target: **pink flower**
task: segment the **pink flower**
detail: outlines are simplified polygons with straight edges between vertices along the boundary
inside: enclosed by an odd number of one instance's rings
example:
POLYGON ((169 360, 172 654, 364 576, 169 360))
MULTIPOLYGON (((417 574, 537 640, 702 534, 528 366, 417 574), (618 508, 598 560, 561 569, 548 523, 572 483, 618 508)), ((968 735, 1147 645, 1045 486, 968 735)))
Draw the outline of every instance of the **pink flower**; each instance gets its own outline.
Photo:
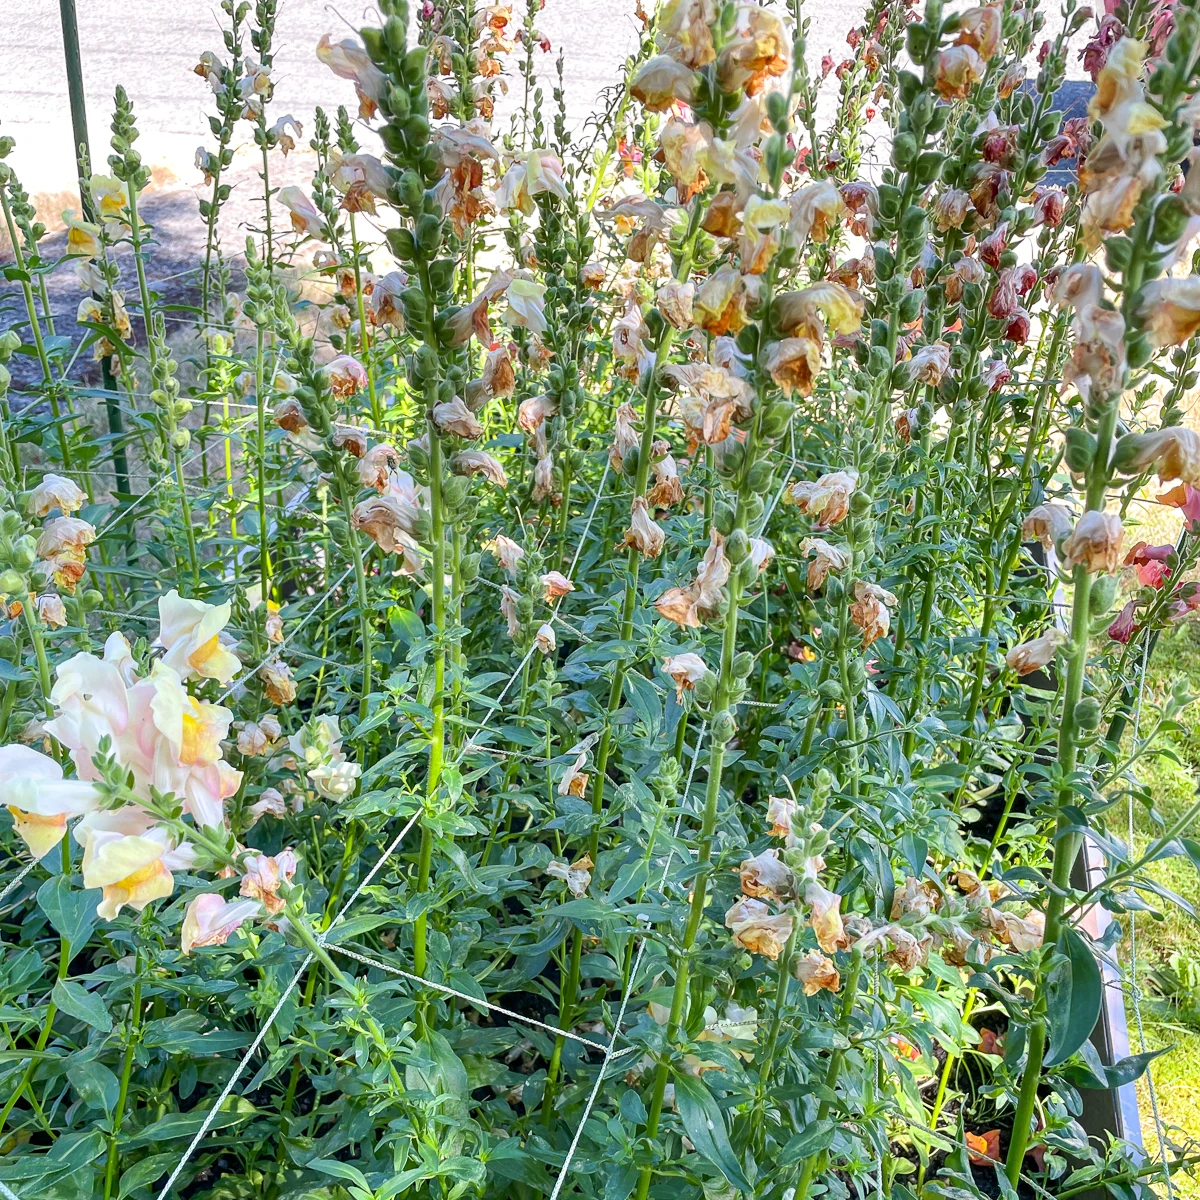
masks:
POLYGON ((1110 638, 1123 644, 1128 644, 1137 628, 1136 615, 1136 603, 1132 599, 1124 607, 1108 628, 1108 634, 1110 638))

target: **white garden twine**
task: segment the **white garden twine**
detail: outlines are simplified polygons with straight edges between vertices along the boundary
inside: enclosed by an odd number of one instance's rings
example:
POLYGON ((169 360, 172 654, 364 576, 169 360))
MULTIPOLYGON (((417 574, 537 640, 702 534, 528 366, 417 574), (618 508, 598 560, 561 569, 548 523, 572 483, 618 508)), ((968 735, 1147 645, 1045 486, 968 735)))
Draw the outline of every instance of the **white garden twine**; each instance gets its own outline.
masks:
MULTIPOLYGON (((1152 1065, 1148 1063, 1145 1072, 1148 1093, 1168 1200, 1174 1200, 1174 1191, 1171 1174, 1167 1162, 1167 1149, 1165 1131, 1158 1103, 1152 1065)), ((1141 1053, 1147 1050, 1141 1006, 1141 991, 1137 977, 1136 912, 1132 907, 1129 912, 1130 963, 1129 973, 1130 988, 1141 1053)), ((1144 641, 1137 702, 1135 708, 1132 735, 1132 746, 1136 752, 1144 693, 1150 642, 1148 636, 1144 641)), ((1129 853, 1133 853, 1135 830, 1135 817, 1133 793, 1130 789, 1127 803, 1129 853)))
MULTIPOLYGON (((306 956, 286 989, 238 1064, 233 1074, 222 1090, 184 1154, 158 1195, 157 1200, 164 1200, 176 1182, 243 1073, 304 973, 314 960, 315 956, 311 951, 306 956)), ((368 874, 363 879, 331 923, 328 930, 318 935, 318 943, 324 946, 329 933, 341 920, 378 872, 392 856, 420 816, 419 808, 409 820, 368 874)), ((219 700, 227 699, 240 680, 259 670, 279 654, 352 572, 353 567, 349 567, 328 590, 282 642, 276 646, 268 656, 251 670, 242 671, 232 682, 219 700)), ((572 573, 577 564, 598 506, 609 470, 607 463, 571 565, 572 573)), ((490 709, 480 727, 483 728, 498 709, 505 696, 536 648, 536 641, 516 669, 490 709)), ((447 990, 417 976, 408 976, 421 983, 439 990, 447 990)), ((336 945, 329 948, 354 958, 358 956, 336 945)), ((383 970, 406 974, 385 964, 372 962, 383 970)), ((477 998, 462 994, 462 998, 476 1004, 482 1003, 477 998)), ((612 1058, 611 1043, 606 1052, 605 1065, 612 1058)), ((568 1032, 547 1027, 556 1032, 571 1036, 568 1032)), ((600 1049, 605 1048, 598 1043, 588 1043, 600 1049)), ((584 1113, 590 1112, 591 1101, 584 1113)), ((468 742, 464 750, 474 744, 468 742)), ((500 1006, 484 1005, 495 1009, 500 1006)), ((624 1003, 621 1012, 623 1017, 624 1003)))

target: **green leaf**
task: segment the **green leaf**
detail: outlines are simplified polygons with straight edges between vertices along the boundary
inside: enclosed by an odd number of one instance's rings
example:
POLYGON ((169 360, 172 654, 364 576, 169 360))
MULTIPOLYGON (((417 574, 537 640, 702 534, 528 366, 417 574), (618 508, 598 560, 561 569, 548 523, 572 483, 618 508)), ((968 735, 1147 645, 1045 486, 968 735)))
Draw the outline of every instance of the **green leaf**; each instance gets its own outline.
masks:
POLYGON ((4 659, 0 658, 0 682, 18 682, 31 678, 30 673, 16 666, 4 659))
POLYGON ((1090 946, 1076 930, 1068 928, 1061 934, 1058 949, 1066 957, 1051 973, 1048 985, 1049 1050, 1044 1061, 1047 1067, 1058 1065, 1075 1053, 1090 1036, 1100 1014, 1103 996, 1103 984, 1098 964, 1090 946))
POLYGON ((52 998, 59 1010, 105 1033, 112 1030, 112 1021, 99 995, 89 992, 80 984, 67 980, 59 980, 55 985, 52 992, 52 998))
POLYGON ((90 1106, 110 1113, 115 1107, 119 1096, 119 1080, 113 1071, 100 1062, 90 1061, 71 1064, 67 1077, 79 1097, 90 1106))
POLYGON ((352 1182, 369 1192, 373 1190, 365 1175, 357 1168, 350 1164, 331 1159, 312 1159, 305 1165, 331 1177, 352 1182))
POLYGON ((1105 1069, 1109 1088, 1115 1089, 1126 1085, 1141 1077, 1154 1059, 1168 1051, 1172 1047, 1164 1047, 1125 1057, 1105 1069))
POLYGON ((779 1166, 788 1166, 797 1164, 827 1149, 832 1142, 837 1128, 833 1121, 827 1119, 813 1122, 791 1138, 783 1148, 779 1160, 779 1166))
POLYGON ((178 1158, 178 1154, 166 1153, 152 1155, 136 1163, 123 1172, 120 1179, 119 1200, 122 1200, 137 1190, 145 1187, 172 1169, 178 1158))
POLYGON ((720 1171, 734 1187, 750 1193, 753 1189, 730 1145, 724 1115, 712 1094, 701 1079, 682 1073, 676 1073, 674 1077, 677 1105, 686 1134, 701 1155, 720 1171))
POLYGON ((662 703, 654 684, 646 677, 636 672, 628 672, 625 677, 625 685, 631 706, 638 718, 646 728, 647 734, 651 739, 656 737, 662 722, 662 703))
POLYGON ((62 875, 55 875, 42 884, 37 893, 37 904, 59 935, 67 941, 72 955, 79 952, 87 943, 96 925, 96 892, 89 897, 87 892, 71 886, 70 879, 62 875))

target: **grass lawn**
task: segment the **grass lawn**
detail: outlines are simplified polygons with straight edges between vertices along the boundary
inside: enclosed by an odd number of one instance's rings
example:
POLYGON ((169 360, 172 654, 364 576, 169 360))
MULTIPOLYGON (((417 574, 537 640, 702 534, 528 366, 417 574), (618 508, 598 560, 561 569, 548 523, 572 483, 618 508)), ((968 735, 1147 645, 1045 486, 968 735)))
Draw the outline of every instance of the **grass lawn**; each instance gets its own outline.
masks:
MULTIPOLYGON (((1145 1048, 1174 1047, 1152 1067, 1159 1114, 1168 1139, 1179 1147, 1200 1136, 1200 924, 1181 910, 1164 906, 1161 921, 1140 913, 1137 924, 1137 981, 1142 990, 1145 1048)), ((1141 763, 1138 776, 1149 787, 1155 808, 1166 823, 1175 820, 1194 803, 1200 781, 1200 704, 1199 700, 1180 716, 1180 729, 1161 735, 1160 744, 1178 758, 1162 757, 1141 763)), ((1200 690, 1200 627, 1191 623, 1163 636, 1151 661, 1143 710, 1143 734, 1152 712, 1181 678, 1200 690)), ((1187 858, 1166 859, 1154 867, 1154 877, 1200 909, 1200 874, 1187 858)), ((1158 1154, 1158 1141, 1146 1077, 1138 1083, 1145 1145, 1152 1155, 1158 1154)), ((1145 808, 1138 804, 1134 822, 1136 848, 1140 852, 1158 831, 1145 808)), ((1200 1174, 1175 1176, 1174 1191, 1183 1200, 1200 1200, 1200 1174)), ((1132 1003, 1126 1002, 1133 1052, 1141 1050, 1132 1003)), ((1113 814, 1113 829, 1125 829, 1125 816, 1113 814)), ((1129 942, 1126 938, 1123 961, 1128 962, 1129 942)), ((1156 1190, 1161 1197, 1166 1191, 1160 1184, 1156 1190)), ((1198 832, 1194 827, 1186 835, 1196 837, 1198 832)))

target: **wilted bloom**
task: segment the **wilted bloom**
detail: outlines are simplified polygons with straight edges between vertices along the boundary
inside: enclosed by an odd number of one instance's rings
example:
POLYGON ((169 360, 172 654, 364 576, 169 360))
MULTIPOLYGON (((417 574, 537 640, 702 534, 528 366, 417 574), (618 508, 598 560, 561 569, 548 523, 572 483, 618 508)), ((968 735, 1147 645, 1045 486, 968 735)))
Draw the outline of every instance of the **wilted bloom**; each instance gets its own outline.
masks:
POLYGON ((855 599, 849 609, 851 621, 863 632, 863 649, 867 648, 874 642, 888 633, 890 626, 889 607, 893 607, 899 602, 895 595, 877 585, 859 580, 855 582, 854 591, 855 599))
POLYGON ((1138 627, 1136 614, 1137 610, 1137 604, 1135 600, 1130 600, 1123 607, 1118 615, 1107 628, 1108 637, 1123 644, 1127 644, 1132 638, 1138 627))
POLYGON ((917 382, 937 387, 949 371, 951 347, 945 343, 935 342, 923 345, 913 354, 907 365, 910 382, 917 382))
POLYGON ((518 209, 526 216, 533 216, 537 209, 533 197, 542 194, 551 195, 564 202, 569 198, 563 178, 563 164, 557 156, 545 150, 534 149, 522 156, 507 171, 496 194, 496 205, 502 210, 518 209))
POLYGON ((1065 209, 1066 195, 1061 189, 1053 188, 1048 188, 1040 191, 1034 205, 1034 224, 1044 226, 1048 228, 1056 228, 1061 224, 1065 209))
POLYGON ((794 920, 790 912, 772 915, 768 906, 760 900, 742 897, 725 913, 725 925, 732 931, 735 944, 754 954, 760 954, 772 960, 777 960, 793 931, 794 920))
POLYGON ((643 363, 649 356, 642 345, 650 333, 643 317, 640 306, 635 296, 631 295, 628 300, 624 314, 612 326, 612 344, 618 372, 624 378, 635 380, 639 377, 643 363))
POLYGON ((629 528, 625 531, 623 540, 616 548, 632 547, 645 558, 656 558, 661 551, 665 542, 665 533, 654 521, 649 513, 646 499, 642 497, 635 497, 632 503, 631 522, 629 528))
POLYGON ((731 267, 722 267, 709 276, 698 290, 693 300, 693 315, 696 322, 702 329, 713 336, 738 333, 748 321, 747 311, 748 289, 747 278, 731 267))
POLYGON ((982 80, 986 72, 985 64, 980 54, 971 45, 953 45, 940 52, 937 59, 935 82, 938 93, 946 100, 964 100, 975 85, 982 80))
POLYGON ((472 450, 457 453, 450 461, 451 470, 456 474, 469 476, 481 475, 497 486, 506 487, 508 483, 508 478, 501 464, 491 455, 485 452, 472 450))
POLYGON ((247 721, 238 732, 237 747, 240 753, 249 757, 265 755, 277 744, 282 735, 282 729, 277 716, 269 712, 261 717, 258 722, 247 721))
POLYGON ((804 889, 804 899, 810 910, 810 922, 820 947, 825 953, 832 953, 847 943, 840 911, 841 896, 826 889, 816 879, 808 879, 804 889))
POLYGON ((994 908, 984 909, 982 914, 988 920, 991 927, 998 937, 1019 952, 1029 952, 1036 949, 1042 945, 1044 935, 1045 919, 1044 914, 1035 910, 1022 917, 1005 910, 994 908))
POLYGON ((585 794, 589 776, 582 770, 587 758, 587 750, 586 745, 578 754, 573 763, 566 769, 557 786, 557 793, 564 796, 569 795, 581 797, 585 794))
POLYGON ((92 783, 81 780, 64 780, 62 767, 53 759, 26 746, 12 744, 0 747, 0 773, 3 801, 14 821, 14 831, 26 845, 35 859, 40 859, 63 840, 69 818, 94 811, 99 806, 99 796, 92 783))
POLYGON ((548 655, 554 652, 556 648, 556 636, 553 627, 548 623, 543 623, 535 633, 535 642, 540 653, 548 655))
POLYGON ((52 520, 45 525, 36 543, 36 554, 60 588, 71 592, 83 574, 86 566, 86 547, 95 540, 96 531, 92 525, 80 518, 63 516, 52 520))
POLYGON ((1152 281, 1145 286, 1139 312, 1144 320, 1144 327, 1151 342, 1158 346, 1177 346, 1189 341, 1200 329, 1200 276, 1190 275, 1183 278, 1163 277, 1152 281))
POLYGON ((819 951, 812 951, 805 954, 796 956, 792 963, 792 974, 802 985, 805 996, 812 996, 821 990, 836 992, 840 986, 840 975, 834 963, 819 951))
POLYGON ((1039 637, 1013 647, 1006 654, 1006 664, 1020 675, 1025 675, 1042 668, 1053 660, 1057 651, 1067 640, 1066 636, 1057 629, 1050 629, 1039 637))
POLYGON ((1131 444, 1132 454, 1121 462, 1122 469, 1128 473, 1140 472, 1152 468, 1158 471, 1160 482, 1179 479, 1183 484, 1194 486, 1200 483, 1200 435, 1188 428, 1172 426, 1122 440, 1131 444))
POLYGON ((289 212, 293 230, 297 233, 319 238, 323 237, 324 218, 309 197, 298 186, 290 185, 280 189, 276 197, 279 203, 289 212))
POLYGON ((716 20, 717 10, 714 0, 668 0, 659 14, 657 41, 658 49, 690 67, 699 68, 713 61, 715 54, 712 26, 716 20))
POLYGON ((505 316, 510 325, 528 328, 533 334, 540 334, 548 328, 544 311, 545 286, 530 279, 516 278, 508 286, 505 294, 509 307, 505 316))
POLYGON ((716 616, 724 595, 723 588, 729 577, 731 565, 724 551, 724 538, 714 527, 710 532, 710 544, 698 568, 696 580, 686 587, 673 587, 664 592, 655 603, 656 609, 661 616, 683 627, 699 627, 702 619, 711 619, 716 616))
POLYGON ((788 838, 792 837, 792 819, 797 810, 797 803, 791 796, 786 797, 770 796, 768 803, 766 818, 769 828, 768 832, 775 837, 788 838))
POLYGON ((803 185, 789 197, 790 216, 787 227, 789 237, 794 245, 801 246, 807 239, 819 243, 826 242, 837 227, 841 218, 849 212, 840 190, 832 179, 825 179, 803 185))
POLYGON ((216 605, 181 597, 176 589, 172 589, 158 600, 160 627, 158 642, 166 651, 163 663, 177 672, 181 679, 215 679, 222 684, 228 684, 240 668, 240 661, 221 641, 221 633, 230 619, 231 603, 216 605))
POLYGON ((863 299, 858 293, 832 280, 823 280, 799 291, 783 293, 775 301, 774 315, 782 331, 789 336, 821 337, 823 331, 817 317, 823 317, 826 324, 835 334, 852 335, 860 329, 865 306, 863 299))
POLYGON ((985 6, 968 9, 960 14, 959 36, 958 44, 972 46, 985 62, 991 59, 1000 47, 1002 30, 1003 9, 1001 5, 990 4, 985 6))
POLYGON ((747 896, 772 900, 779 902, 791 899, 795 893, 795 877, 790 868, 780 859, 778 850, 772 848, 742 862, 740 870, 740 880, 743 893, 747 896))
POLYGON ((629 85, 630 94, 649 110, 655 112, 665 111, 677 103, 691 104, 694 98, 695 74, 691 68, 664 54, 659 54, 649 59, 634 76, 629 85))
POLYGON ((325 373, 334 396, 339 399, 355 394, 368 386, 368 379, 365 367, 354 357, 347 355, 340 355, 331 361, 325 368, 325 373))
POLYGON ((764 8, 748 5, 739 12, 744 26, 735 32, 735 36, 722 47, 716 62, 716 75, 719 87, 727 93, 742 89, 751 97, 762 90, 768 78, 781 76, 787 71, 791 58, 791 42, 778 15, 764 8))
POLYGON ((554 415, 557 410, 555 402, 548 395, 538 395, 524 399, 518 407, 517 424, 525 433, 530 435, 534 434, 547 418, 554 415))
POLYGON ((38 618, 45 624, 52 627, 64 627, 67 623, 67 616, 63 600, 56 594, 50 592, 37 596, 34 607, 38 618))
POLYGON ((269 917, 277 915, 286 907, 286 902, 279 894, 280 889, 290 884, 298 865, 295 853, 289 848, 274 856, 259 854, 248 857, 245 862, 246 871, 240 884, 239 895, 260 902, 269 917))
POLYGON ((1120 565, 1123 527, 1119 516, 1097 510, 1090 510, 1083 515, 1072 532, 1063 542, 1061 547, 1064 568, 1070 569, 1081 564, 1088 573, 1102 572, 1115 573, 1120 565))
POLYGON ((852 556, 848 548, 834 545, 820 538, 805 538, 800 542, 799 551, 804 556, 813 555, 813 559, 809 562, 807 572, 807 585, 810 590, 816 590, 821 587, 830 571, 840 572, 851 566, 852 556))
POLYGON ((321 37, 316 49, 317 57, 339 77, 353 81, 359 101, 359 117, 368 121, 378 112, 378 101, 383 97, 387 84, 387 79, 371 60, 364 47, 355 38, 346 38, 335 44, 327 34, 321 37))
POLYGON ((275 704, 288 704, 296 699, 297 686, 287 665, 277 658, 259 668, 258 676, 263 684, 265 698, 275 704))
POLYGON ((963 189, 953 188, 941 192, 934 201, 933 212, 934 221, 939 231, 944 232, 952 228, 959 229, 963 224, 970 206, 970 197, 963 189))
POLYGON ((1052 548, 1072 530, 1072 518, 1070 512, 1060 504, 1044 503, 1031 510, 1024 519, 1022 530, 1022 537, 1027 540, 1038 539, 1046 549, 1052 548))
POLYGON ((698 654, 688 652, 682 654, 665 657, 663 661, 663 670, 675 683, 678 702, 682 703, 685 692, 694 688, 709 672, 703 660, 698 654))
POLYGON ((399 453, 395 447, 387 443, 378 443, 369 448, 358 460, 355 466, 356 476, 360 486, 372 488, 381 493, 386 490, 391 472, 399 464, 399 453))
POLYGON ((775 556, 774 547, 766 539, 759 537, 750 538, 749 558, 755 569, 756 573, 760 575, 769 567, 775 556))
POLYGON ((1012 370, 1001 359, 993 359, 985 363, 980 375, 981 380, 992 394, 1012 380, 1012 370))
POLYGON ((821 368, 821 343, 819 339, 809 336, 785 338, 768 346, 763 358, 763 365, 785 395, 790 397, 795 390, 805 397, 811 395, 821 368))
POLYGON ((431 418, 434 425, 440 433, 454 435, 468 439, 481 437, 484 428, 459 396, 454 396, 451 400, 437 404, 432 409, 431 418))
POLYGON ((546 874, 564 881, 573 896, 578 897, 585 895, 591 882, 593 862, 589 855, 585 855, 569 865, 565 861, 553 860, 544 868, 546 874))
POLYGON ((69 516, 83 506, 87 500, 86 494, 72 480, 51 472, 44 475, 40 483, 31 492, 27 501, 27 511, 36 518, 45 518, 53 509, 58 508, 64 516, 69 516))
POLYGON ((640 444, 640 437, 633 425, 637 415, 632 405, 627 402, 619 405, 614 415, 614 437, 609 452, 609 462, 613 470, 618 472, 622 470, 625 457, 637 450, 640 444))
POLYGON ((823 475, 814 483, 807 481, 798 481, 790 490, 790 499, 801 511, 815 520, 818 529, 828 529, 843 520, 849 511, 849 499, 857 484, 857 473, 852 471, 837 471, 823 475))
POLYGON ((504 570, 511 576, 515 576, 518 564, 524 556, 524 550, 517 542, 503 534, 499 534, 487 542, 483 543, 483 549, 492 553, 496 556, 504 570))
POLYGON ((246 921, 258 917, 261 905, 255 900, 243 900, 230 903, 221 894, 207 893, 195 898, 187 907, 181 931, 181 952, 187 956, 194 948, 215 945, 224 945, 230 936, 246 921))
POLYGON ((566 577, 557 571, 552 571, 540 576, 540 582, 543 588, 543 598, 546 603, 552 603, 576 589, 574 584, 566 577))
POLYGON ((676 330, 688 329, 693 323, 693 302, 695 294, 695 286, 691 282, 683 283, 672 281, 661 286, 656 295, 655 303, 664 319, 676 330))

